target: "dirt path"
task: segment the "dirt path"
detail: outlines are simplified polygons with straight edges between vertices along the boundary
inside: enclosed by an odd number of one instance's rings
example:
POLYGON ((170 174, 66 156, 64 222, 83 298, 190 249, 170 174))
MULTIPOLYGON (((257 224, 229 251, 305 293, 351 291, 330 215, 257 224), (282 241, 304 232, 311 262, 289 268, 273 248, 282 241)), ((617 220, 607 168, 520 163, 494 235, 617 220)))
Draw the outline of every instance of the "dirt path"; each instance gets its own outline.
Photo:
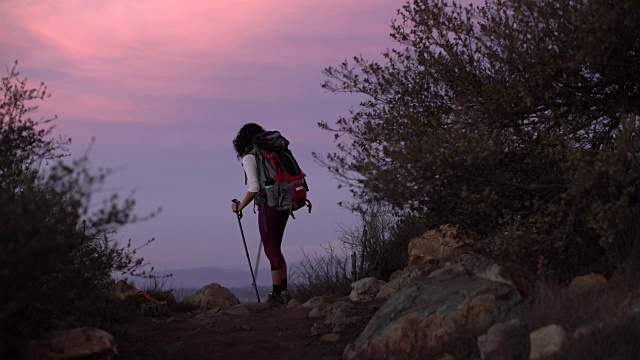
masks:
POLYGON ((136 317, 129 324, 129 339, 121 343, 118 348, 122 358, 129 360, 152 359, 231 359, 292 360, 341 359, 342 353, 346 345, 355 340, 381 303, 376 302, 364 304, 354 303, 353 315, 358 316, 359 320, 345 328, 339 333, 340 339, 336 342, 320 342, 321 335, 311 336, 311 329, 314 323, 323 323, 324 317, 308 318, 310 310, 306 308, 286 309, 269 309, 246 315, 233 315, 220 312, 210 315, 202 311, 198 313, 174 313, 168 316, 154 317, 136 317))

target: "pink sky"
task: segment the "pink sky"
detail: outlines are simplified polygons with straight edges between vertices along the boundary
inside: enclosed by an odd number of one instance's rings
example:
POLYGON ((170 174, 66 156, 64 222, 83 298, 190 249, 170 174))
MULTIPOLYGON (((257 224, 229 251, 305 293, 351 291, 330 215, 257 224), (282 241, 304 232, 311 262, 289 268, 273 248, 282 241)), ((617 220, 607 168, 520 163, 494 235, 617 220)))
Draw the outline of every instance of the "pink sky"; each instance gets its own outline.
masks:
MULTIPOLYGON (((280 130, 291 140, 293 149, 309 178, 314 211, 290 222, 284 240, 286 258, 292 263, 301 258, 301 245, 309 253, 336 239, 337 223, 353 224, 352 214, 338 208, 337 201, 348 200, 348 192, 336 189, 337 182, 311 159, 310 151, 327 152, 335 148, 332 135, 316 128, 319 120, 331 122, 357 104, 357 98, 330 94, 321 89, 322 69, 358 54, 377 59, 381 51, 393 45, 388 38, 391 20, 405 0, 328 0, 212 1, 198 0, 74 1, 8 0, 0 1, 0 62, 7 67, 18 59, 20 71, 34 86, 42 80, 54 96, 42 104, 37 116, 59 115, 58 131, 74 138, 73 155, 85 151, 94 135, 98 140, 90 156, 94 165, 120 168, 107 187, 124 194, 135 189, 139 214, 163 206, 162 215, 150 221, 125 227, 119 236, 140 243, 153 236, 157 241, 141 252, 159 270, 207 266, 246 268, 246 260, 235 216, 229 210, 230 199, 244 195, 243 172, 230 144, 240 126, 247 122, 258 122, 267 128, 280 130)), ((242 221, 253 258, 258 244, 256 217, 249 210, 242 221)))

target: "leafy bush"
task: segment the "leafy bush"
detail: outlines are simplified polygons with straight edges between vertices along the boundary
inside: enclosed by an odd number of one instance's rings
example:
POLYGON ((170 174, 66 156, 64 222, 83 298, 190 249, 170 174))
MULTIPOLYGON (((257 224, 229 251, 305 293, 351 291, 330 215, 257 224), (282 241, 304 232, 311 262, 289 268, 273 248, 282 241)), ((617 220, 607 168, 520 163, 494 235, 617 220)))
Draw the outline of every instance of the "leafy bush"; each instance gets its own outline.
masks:
POLYGON ((543 275, 566 278, 602 263, 620 243, 619 238, 637 219, 639 201, 640 69, 637 62, 640 49, 640 3, 634 0, 611 1, 489 0, 483 5, 464 5, 445 0, 413 0, 404 5, 393 24, 391 37, 400 47, 383 52, 383 62, 370 61, 360 56, 325 70, 327 79, 322 87, 336 93, 359 93, 367 97, 348 117, 339 118, 333 126, 321 121, 320 127, 336 134, 338 151, 325 156, 314 154, 359 200, 352 208, 382 203, 424 214, 424 221, 435 226, 451 224, 472 234, 489 255, 502 259, 515 259, 543 275))
POLYGON ((31 103, 48 97, 46 87, 28 88, 25 79, 20 79, 15 65, 2 80, 0 92, 0 262, 3 266, 0 270, 0 332, 0 355, 15 354, 26 341, 41 336, 45 331, 83 326, 97 326, 117 333, 121 317, 108 295, 113 285, 112 275, 116 272, 127 274, 136 273, 143 260, 135 257, 136 249, 131 249, 131 244, 118 245, 111 237, 122 225, 138 220, 132 213, 135 200, 128 198, 121 201, 116 194, 104 200, 101 207, 92 206, 92 195, 102 185, 109 174, 109 170, 90 171, 86 156, 67 164, 61 161, 70 139, 52 136, 52 119, 36 121, 28 117, 38 108, 31 103))

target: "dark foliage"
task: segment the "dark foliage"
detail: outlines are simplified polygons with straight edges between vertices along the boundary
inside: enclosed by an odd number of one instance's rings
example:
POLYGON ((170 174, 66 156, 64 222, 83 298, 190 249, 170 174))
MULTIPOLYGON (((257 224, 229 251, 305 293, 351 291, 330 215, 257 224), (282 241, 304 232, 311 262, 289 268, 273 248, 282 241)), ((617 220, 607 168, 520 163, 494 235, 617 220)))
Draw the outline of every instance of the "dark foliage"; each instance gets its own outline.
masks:
POLYGON ((36 338, 48 331, 83 326, 96 326, 118 334, 122 314, 109 297, 112 286, 114 273, 129 274, 136 273, 143 260, 135 257, 135 251, 130 244, 118 245, 111 237, 122 225, 138 220, 132 213, 134 202, 131 198, 120 200, 116 194, 102 201, 102 205, 95 207, 92 196, 109 174, 108 170, 90 171, 86 156, 70 163, 61 162, 70 139, 52 137, 52 119, 36 121, 29 117, 37 108, 31 103, 48 97, 45 86, 29 89, 14 67, 2 81, 0 92, 0 265, 0 334, 0 357, 15 354, 26 341, 36 338))
POLYGON ((425 222, 434 225, 452 224, 472 234, 486 252, 499 259, 516 260, 543 275, 565 278, 603 264, 613 249, 622 246, 618 238, 635 222, 640 196, 638 151, 640 122, 640 3, 634 0, 611 1, 599 0, 489 0, 482 6, 464 6, 445 0, 411 0, 399 11, 390 36, 399 46, 384 53, 382 63, 358 57, 325 70, 327 79, 322 87, 336 93, 358 93, 368 97, 346 117, 341 118, 332 126, 322 121, 320 127, 336 134, 338 152, 315 157, 351 189, 358 202, 353 208, 382 202, 424 214, 425 222))

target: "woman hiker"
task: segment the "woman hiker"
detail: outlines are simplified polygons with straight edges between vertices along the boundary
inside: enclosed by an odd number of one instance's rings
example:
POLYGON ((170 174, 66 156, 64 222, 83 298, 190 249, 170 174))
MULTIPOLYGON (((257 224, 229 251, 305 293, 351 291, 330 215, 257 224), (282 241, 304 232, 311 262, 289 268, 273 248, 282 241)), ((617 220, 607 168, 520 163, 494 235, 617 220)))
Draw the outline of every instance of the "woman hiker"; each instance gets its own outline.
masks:
MULTIPOLYGON (((265 204, 264 206, 258 206, 258 225, 265 253, 270 263, 273 288, 268 297, 267 302, 274 306, 285 306, 291 298, 287 286, 287 271, 285 259, 281 251, 282 240, 289 213, 285 211, 279 211, 265 204), (266 229, 264 226, 265 222, 263 216, 266 216, 266 229)), ((238 158, 242 160, 242 165, 246 175, 248 190, 242 201, 233 203, 231 207, 233 212, 237 213, 250 204, 258 194, 260 190, 258 168, 255 156, 248 154, 251 148, 253 137, 265 131, 261 126, 254 123, 248 123, 241 128, 233 141, 234 148, 238 158)))

